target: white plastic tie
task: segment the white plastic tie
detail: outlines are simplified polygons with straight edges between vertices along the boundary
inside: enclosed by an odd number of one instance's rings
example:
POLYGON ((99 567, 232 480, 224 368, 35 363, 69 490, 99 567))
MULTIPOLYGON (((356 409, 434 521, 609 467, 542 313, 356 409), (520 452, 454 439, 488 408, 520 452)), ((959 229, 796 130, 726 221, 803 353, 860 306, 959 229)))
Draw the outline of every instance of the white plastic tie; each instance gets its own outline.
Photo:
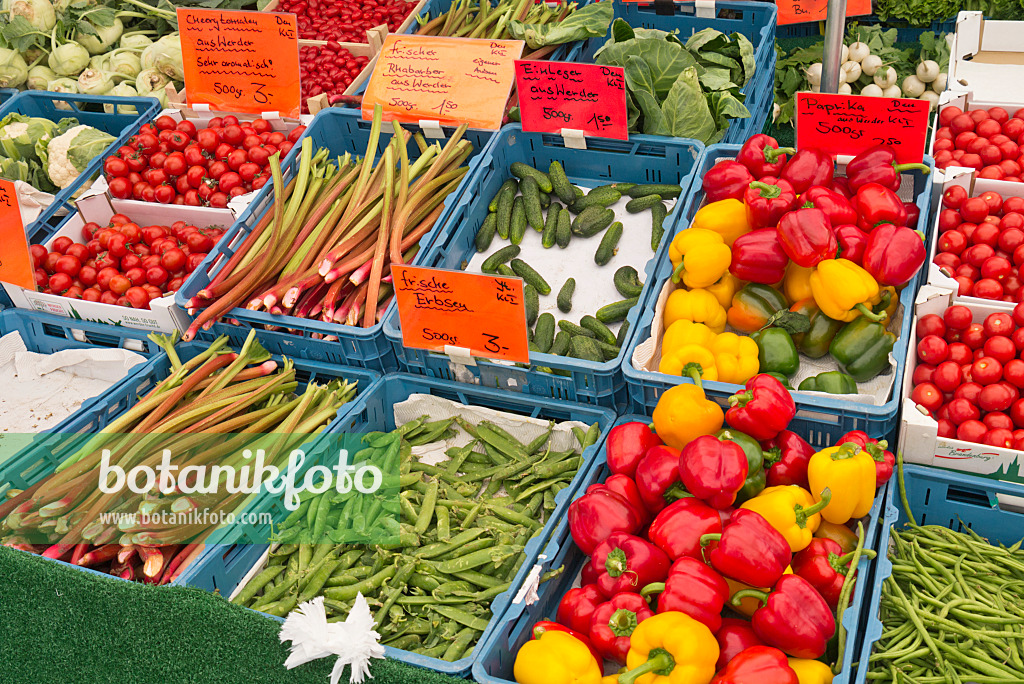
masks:
POLYGON ((583 131, 579 129, 566 128, 562 128, 560 132, 566 148, 583 150, 587 150, 586 137, 583 131))
POLYGON ((527 606, 532 605, 539 600, 539 595, 538 591, 542 569, 541 564, 535 564, 531 569, 526 578, 523 586, 514 598, 513 603, 521 603, 525 602, 527 606))
POLYGON ((444 140, 446 137, 439 121, 435 120, 419 120, 419 125, 423 132, 425 137, 429 139, 437 139, 444 140))
POLYGON ((207 112, 211 111, 210 105, 206 103, 193 103, 191 106, 192 109, 198 112, 207 112))
POLYGON ((282 118, 280 112, 275 110, 275 111, 262 112, 261 115, 262 118, 268 120, 278 120, 282 118))
POLYGON ((452 362, 467 366, 476 366, 476 361, 472 354, 470 349, 446 344, 443 348, 443 353, 447 355, 452 362))
POLYGON ((716 17, 716 4, 715 0, 695 0, 695 16, 699 18, 707 18, 712 19, 716 17))
POLYGON ((72 336, 76 341, 84 343, 90 343, 84 331, 79 329, 70 329, 72 336))

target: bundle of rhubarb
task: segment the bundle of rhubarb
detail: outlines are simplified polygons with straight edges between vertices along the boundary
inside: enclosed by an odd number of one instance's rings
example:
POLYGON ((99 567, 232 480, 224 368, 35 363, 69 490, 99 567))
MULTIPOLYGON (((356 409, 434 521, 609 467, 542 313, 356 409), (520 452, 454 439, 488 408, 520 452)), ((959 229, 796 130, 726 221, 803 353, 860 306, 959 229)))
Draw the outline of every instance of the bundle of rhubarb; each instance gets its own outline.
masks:
POLYGON ((340 379, 322 385, 310 382, 301 392, 292 362, 277 363, 257 341, 253 331, 237 354, 226 347, 227 337, 220 338, 184 363, 174 349, 175 337, 150 336, 167 352, 171 373, 127 411, 97 433, 79 436, 58 448, 68 455, 51 475, 20 492, 7 491, 8 500, 0 506, 0 541, 5 545, 107 572, 118 577, 160 584, 172 581, 202 549, 201 541, 224 516, 240 508, 249 492, 232 485, 248 482, 249 456, 263 448, 263 464, 279 468, 288 462, 290 452, 329 424, 355 393, 355 383, 340 379), (218 486, 217 478, 227 472, 228 486, 218 486), (165 484, 165 472, 177 479, 165 484), (170 470, 161 463, 171 456, 170 470), (204 471, 214 465, 224 469, 204 471))
POLYGON ((441 216, 445 199, 456 189, 469 169, 463 165, 474 149, 462 137, 467 127, 459 127, 445 145, 427 145, 420 132, 413 135, 393 121, 394 134, 379 161, 374 162, 382 125, 382 107, 376 106, 365 157, 359 159, 347 154, 334 162, 325 148, 314 153, 312 139, 303 139, 298 169, 292 181, 285 183, 277 156, 271 158, 274 202, 211 282, 189 301, 190 313, 202 308, 183 338, 189 341, 235 307, 281 315, 371 328, 383 315, 393 295, 390 265, 408 263, 420 248, 419 242, 441 216), (407 146, 411 136, 420 150, 419 158, 410 160, 407 146))

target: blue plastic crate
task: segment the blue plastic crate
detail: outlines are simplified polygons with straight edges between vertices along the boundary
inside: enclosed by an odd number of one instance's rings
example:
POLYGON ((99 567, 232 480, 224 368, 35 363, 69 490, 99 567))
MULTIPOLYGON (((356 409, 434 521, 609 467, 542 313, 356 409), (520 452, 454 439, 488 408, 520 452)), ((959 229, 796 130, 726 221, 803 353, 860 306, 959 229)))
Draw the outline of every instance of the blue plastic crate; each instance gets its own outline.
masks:
MULTIPOLYGON (((874 15, 863 17, 856 17, 848 18, 846 22, 856 22, 861 25, 867 26, 880 24, 887 28, 897 28, 897 42, 917 42, 922 34, 930 31, 937 34, 945 32, 950 33, 955 31, 955 18, 944 20, 936 20, 928 27, 916 27, 900 26, 898 21, 888 22, 882 22, 874 15)), ((776 29, 776 39, 786 39, 804 37, 812 37, 823 38, 824 28, 824 22, 807 22, 798 24, 778 25, 776 29)))
MULTIPOLYGON (((1019 484, 991 480, 967 474, 907 464, 903 470, 907 499, 918 525, 940 525, 959 532, 970 529, 996 544, 1012 545, 1024 537, 1024 511, 1003 509, 997 498, 997 494, 1020 497, 1024 492, 1019 484)), ((900 497, 898 483, 895 475, 889 485, 885 517, 876 548, 878 556, 873 578, 870 599, 866 606, 863 622, 862 640, 859 644, 859 663, 867 664, 875 643, 880 637, 884 627, 879 616, 882 585, 892 573, 892 564, 888 557, 891 526, 901 526, 910 521, 900 497)), ((864 684, 869 668, 863 664, 858 670, 856 684, 864 684)))
MULTIPOLYGON (((494 599, 490 607, 494 616, 475 649, 459 661, 449 662, 387 647, 386 656, 391 659, 456 676, 467 676, 482 651, 481 647, 499 621, 507 605, 515 595, 556 525, 564 520, 568 505, 584 482, 615 419, 615 414, 606 409, 554 400, 520 396, 495 390, 398 373, 387 375, 382 381, 358 397, 339 428, 341 432, 352 434, 395 429, 392 405, 418 393, 442 397, 467 405, 474 405, 532 417, 559 421, 572 420, 599 424, 601 432, 598 442, 583 452, 584 461, 572 483, 556 495, 556 507, 544 528, 528 542, 525 551, 527 557, 508 590, 494 599)), ((181 576, 182 583, 229 596, 267 550, 267 528, 255 528, 250 543, 210 549, 181 576)), ((269 498, 263 500, 261 510, 272 510, 277 520, 287 514, 277 501, 269 498)))
MULTIPOLYGON (((614 181, 651 183, 680 183, 685 197, 704 149, 698 141, 638 135, 626 141, 589 139, 587 151, 565 148, 562 136, 523 132, 519 124, 505 126, 498 134, 481 162, 477 181, 451 214, 443 235, 431 249, 422 265, 439 268, 462 269, 475 252, 475 235, 488 212, 488 203, 506 179, 510 178, 509 166, 517 160, 546 171, 553 159, 560 162, 572 182, 594 187, 614 181)), ((519 368, 481 359, 476 366, 469 369, 480 384, 530 394, 610 407, 623 407, 626 401, 624 382, 616 360, 599 363, 548 354, 532 353, 530 368, 519 368), (568 372, 565 376, 536 370, 538 366, 568 372)), ((405 370, 447 379, 456 379, 447 356, 402 346, 397 308, 385 319, 385 332, 405 370)), ((631 337, 650 290, 647 286, 628 317, 631 337)), ((682 205, 680 200, 665 221, 666 233, 671 234, 682 205)), ((647 265, 643 281, 650 283, 659 257, 657 253, 647 265)), ((667 241, 663 240, 659 253, 666 250, 667 241)), ((611 277, 601 272, 594 277, 611 277)))
MULTIPOLYGON (((901 328, 902 333, 892 353, 897 363, 894 386, 889 401, 880 406, 860 404, 836 397, 803 395, 799 393, 794 395, 800 415, 812 415, 823 425, 822 440, 811 444, 820 444, 855 429, 865 430, 873 437, 894 437, 898 426, 903 371, 909 344, 914 298, 924 275, 923 269, 901 294, 903 313, 901 328)), ((623 370, 633 409, 646 412, 652 411, 663 391, 688 380, 662 373, 634 370, 631 360, 634 348, 650 336, 654 317, 655 302, 672 271, 672 265, 666 254, 659 263, 655 285, 638 327, 638 331, 624 357, 623 370)), ((740 148, 735 145, 715 145, 708 148, 677 230, 685 229, 701 205, 705 195, 699 181, 718 160, 734 158, 740 148)), ((930 208, 930 177, 915 171, 912 175, 914 197, 921 214, 918 225, 927 227, 930 208)), ((720 403, 740 388, 738 384, 704 381, 704 388, 720 403)), ((925 156, 925 163, 931 165, 931 159, 925 156)))
MULTIPOLYGON (((531 638, 532 627, 538 620, 554 620, 559 602, 574 584, 588 557, 573 542, 567 519, 561 520, 539 560, 551 568, 564 567, 563 573, 539 587, 539 601, 528 606, 524 603, 512 603, 481 649, 481 655, 473 667, 472 678, 480 684, 511 684, 515 681, 512 673, 516 655, 523 644, 531 638)), ((851 606, 844 613, 843 624, 851 640, 859 631, 861 608, 868 591, 868 581, 856 583, 851 606)), ((878 493, 865 525, 865 548, 874 548, 878 525, 886 495, 884 487, 878 493)), ((602 481, 610 474, 607 468, 605 449, 603 445, 600 454, 588 471, 581 492, 591 484, 602 481)), ((853 681, 852 673, 855 650, 851 644, 844 654, 842 672, 835 677, 833 684, 848 684, 853 681)), ((818 426, 813 422, 797 418, 788 428, 809 439, 818 426)), ((873 561, 862 557, 858 569, 860 577, 870 576, 873 561)), ((649 422, 650 416, 633 415, 620 417, 616 425, 632 421, 649 422)))
MULTIPOLYGON (((385 339, 381 322, 370 328, 356 327, 235 308, 223 317, 239 322, 231 339, 243 339, 248 329, 268 327, 279 330, 262 338, 267 349, 275 353, 291 353, 303 358, 315 358, 319 355, 329 356, 334 362, 387 372, 398 369, 398 362, 389 342, 385 339), (334 336, 338 342, 326 342, 313 335, 334 336)), ((175 295, 175 303, 186 308, 189 300, 207 286, 271 206, 273 195, 268 191, 253 201, 231 229, 190 276, 175 295)), ((349 154, 363 156, 369 141, 371 122, 362 120, 358 110, 330 108, 317 114, 302 136, 312 138, 314 149, 327 148, 334 155, 349 154)), ((433 227, 420 241, 420 251, 411 263, 419 265, 433 242, 441 234, 447 218, 464 192, 474 182, 482 151, 492 136, 492 132, 469 130, 464 137, 475 149, 468 163, 468 171, 459 187, 445 200, 444 209, 433 227)), ((389 125, 382 128, 376 156, 382 155, 393 134, 389 125)), ((296 157, 283 171, 286 184, 296 173, 298 161, 296 157)), ((415 142, 410 139, 408 146, 410 160, 414 160, 421 156, 415 142)), ((392 300, 389 311, 396 308, 392 300)))
POLYGON ((8 88, 0 89, 0 104, 2 104, 13 97, 19 92, 17 89, 8 88))

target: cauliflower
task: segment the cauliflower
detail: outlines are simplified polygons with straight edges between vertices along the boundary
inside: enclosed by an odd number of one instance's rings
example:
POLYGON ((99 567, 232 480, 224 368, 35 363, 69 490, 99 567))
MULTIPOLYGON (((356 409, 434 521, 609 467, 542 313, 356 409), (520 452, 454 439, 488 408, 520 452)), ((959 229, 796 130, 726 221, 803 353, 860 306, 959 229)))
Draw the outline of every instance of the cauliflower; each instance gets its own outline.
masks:
POLYGON ((86 125, 79 125, 52 139, 45 146, 37 144, 37 153, 43 164, 51 181, 61 189, 68 187, 88 166, 92 160, 100 156, 116 140, 113 136, 86 125))

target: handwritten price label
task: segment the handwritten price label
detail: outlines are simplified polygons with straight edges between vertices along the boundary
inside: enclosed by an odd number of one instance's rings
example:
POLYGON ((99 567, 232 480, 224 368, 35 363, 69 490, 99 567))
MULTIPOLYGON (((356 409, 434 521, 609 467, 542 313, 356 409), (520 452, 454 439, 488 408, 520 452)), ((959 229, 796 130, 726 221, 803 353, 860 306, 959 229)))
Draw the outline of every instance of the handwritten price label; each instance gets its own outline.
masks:
POLYGON ((379 103, 384 109, 384 119, 415 123, 424 120, 433 120, 445 125, 467 124, 473 128, 497 130, 500 126, 513 81, 515 61, 522 53, 525 42, 510 40, 485 40, 390 34, 385 40, 362 100, 362 115, 365 120, 372 119, 374 106, 379 103))
POLYGON ((229 11, 179 8, 177 12, 181 41, 188 104, 207 104, 214 110, 261 113, 275 110, 283 116, 298 117, 300 112, 300 81, 296 15, 248 11, 229 11))
POLYGON ((447 346, 468 349, 473 356, 505 359, 517 362, 528 362, 529 355, 522 279, 427 268, 395 265, 392 269, 404 343, 406 347, 443 352, 447 346))
MULTIPOLYGON (((828 0, 777 0, 778 24, 783 25, 826 20, 828 0)), ((871 0, 848 0, 845 16, 850 17, 868 15, 872 14, 871 0)))
POLYGON ((515 62, 517 89, 523 129, 529 132, 559 132, 562 128, 575 129, 600 137, 624 140, 628 139, 624 68, 572 63, 520 60, 515 62))
POLYGON ((33 267, 14 185, 11 181, 0 179, 0 281, 13 284, 34 291, 36 287, 33 267))
POLYGON ((927 100, 872 97, 834 94, 798 93, 796 103, 796 137, 799 147, 815 148, 833 155, 855 155, 868 148, 883 144, 892 147, 899 163, 919 163, 923 159, 928 126, 929 104, 927 100))

